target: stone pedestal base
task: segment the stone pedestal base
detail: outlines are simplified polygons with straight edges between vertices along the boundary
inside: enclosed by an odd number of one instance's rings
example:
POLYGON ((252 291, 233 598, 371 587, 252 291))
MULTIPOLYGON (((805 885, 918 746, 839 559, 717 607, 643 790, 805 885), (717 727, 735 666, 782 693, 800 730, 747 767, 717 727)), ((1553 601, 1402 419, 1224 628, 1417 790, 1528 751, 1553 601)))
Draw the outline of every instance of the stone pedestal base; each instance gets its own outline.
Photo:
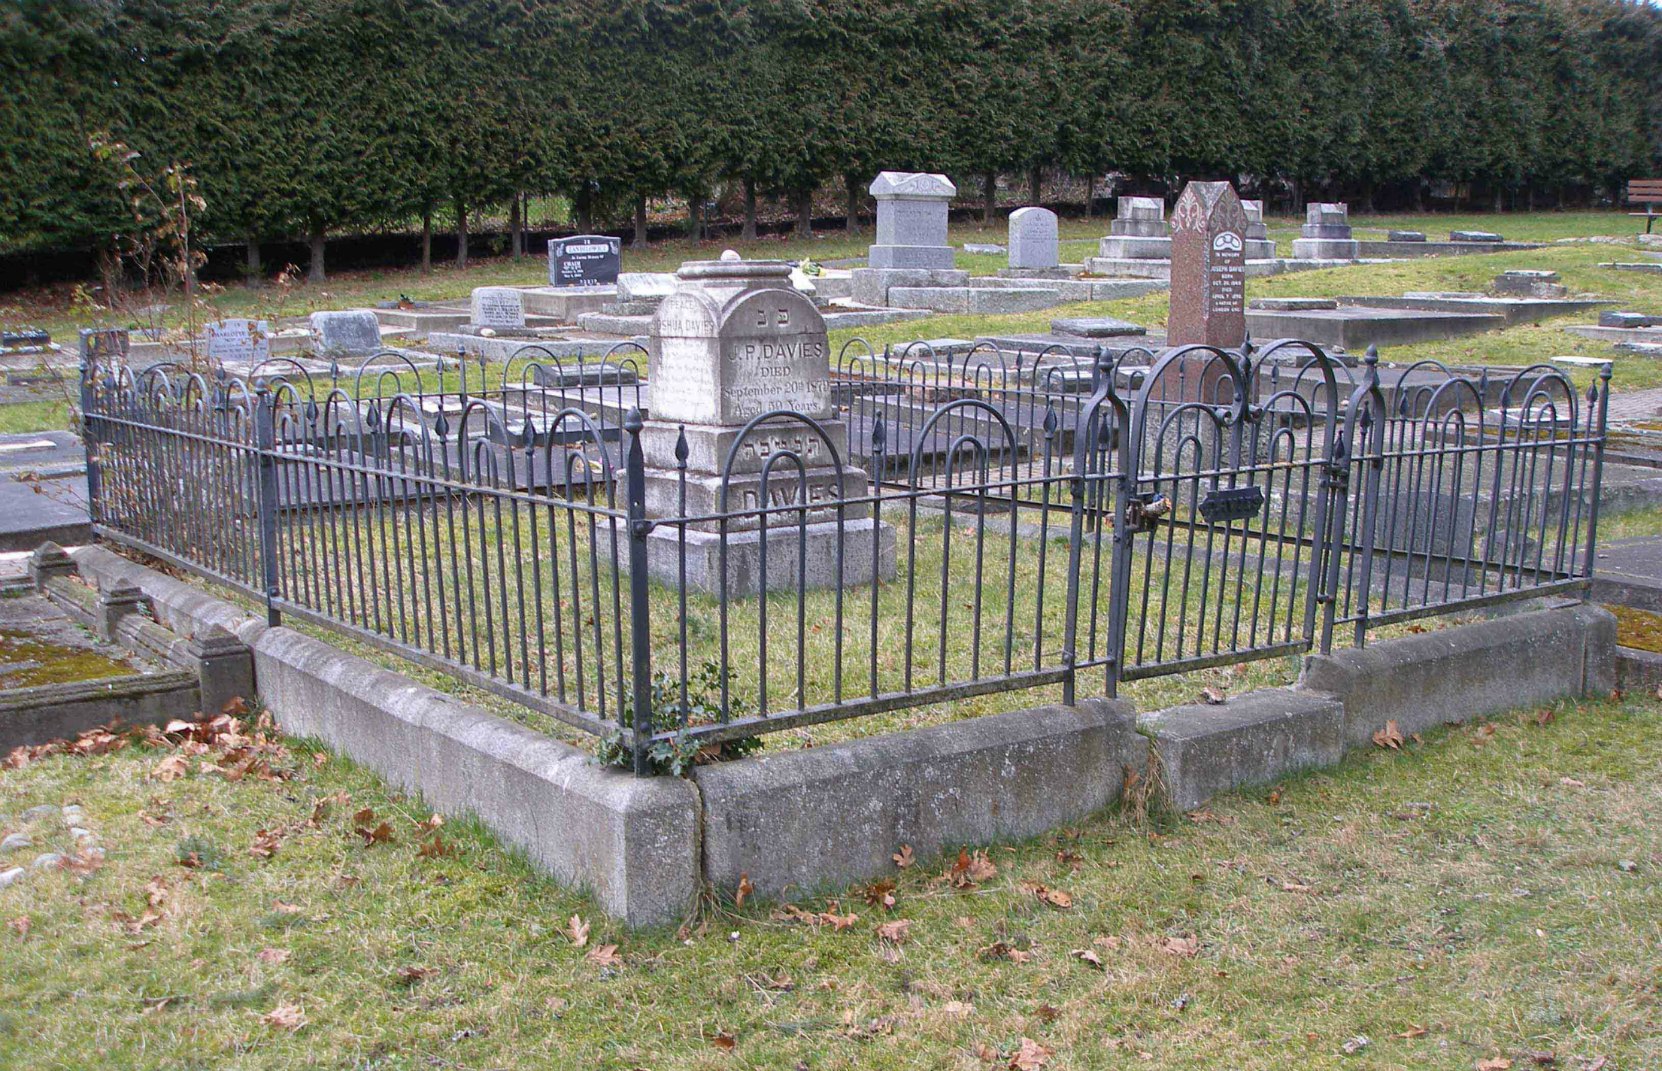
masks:
POLYGON ((759 595, 765 575, 767 592, 796 591, 800 585, 810 591, 869 585, 873 580, 890 581, 896 576, 896 536, 891 524, 868 518, 836 523, 778 526, 763 531, 729 532, 725 538, 725 559, 721 534, 688 529, 684 535, 679 527, 666 525, 653 529, 648 538, 648 571, 651 578, 674 588, 680 585, 684 560, 686 590, 721 596, 723 567, 726 574, 726 598, 744 598, 759 595), (799 578, 799 558, 806 564, 799 578))
POLYGON ((616 286, 597 286, 593 287, 540 287, 522 291, 522 300, 525 314, 555 317, 566 323, 573 323, 580 314, 600 311, 602 307, 617 300, 616 286))
POLYGON ((1300 260, 1355 260, 1359 255, 1358 242, 1352 239, 1300 238, 1293 241, 1293 258, 1300 260))
POLYGON ((868 248, 867 265, 872 268, 919 269, 952 269, 955 263, 954 250, 947 246, 873 245, 868 248))
POLYGON ((1246 239, 1245 244, 1245 255, 1248 260, 1273 259, 1276 257, 1276 247, 1275 242, 1265 239, 1246 239))
POLYGON ((1169 260, 1171 256, 1171 239, 1167 237, 1151 237, 1110 235, 1099 240, 1099 257, 1111 259, 1136 259, 1169 260))
POLYGON ((947 269, 870 267, 852 270, 850 278, 850 290, 852 299, 859 304, 869 306, 889 306, 888 292, 891 287, 939 287, 967 285, 970 277, 969 271, 951 269, 949 264, 947 269))

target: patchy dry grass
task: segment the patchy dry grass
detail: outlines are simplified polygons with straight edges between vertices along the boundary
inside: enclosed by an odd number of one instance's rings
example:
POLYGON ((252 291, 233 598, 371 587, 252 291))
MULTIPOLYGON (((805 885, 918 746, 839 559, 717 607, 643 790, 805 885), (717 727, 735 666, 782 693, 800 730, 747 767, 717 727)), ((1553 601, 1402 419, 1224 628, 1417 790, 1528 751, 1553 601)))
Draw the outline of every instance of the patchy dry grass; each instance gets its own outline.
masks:
MULTIPOLYGON (((38 873, 0 893, 0 1064, 10 1067, 1006 1068, 1026 1038, 1051 1052, 1046 1069, 1144 1066, 1275 1068, 1531 1066, 1641 1068, 1662 1062, 1657 1026, 1662 834, 1652 819, 1662 798, 1662 710, 1634 700, 1562 705, 1549 721, 1530 711, 1410 743, 1405 753, 1355 754, 1339 769, 1216 802, 1204 812, 1143 827, 1109 815, 1040 841, 991 848, 997 874, 970 891, 953 890, 929 862, 897 872, 894 911, 866 905, 859 890, 805 907, 859 916, 846 930, 782 920, 766 904, 708 906, 683 932, 626 933, 607 922, 583 899, 543 880, 469 821, 444 825, 454 855, 421 857, 423 807, 346 762, 295 748, 293 780, 151 779, 165 755, 140 748, 89 759, 51 758, 0 775, 1 826, 36 804, 80 803, 109 856, 93 874, 38 873), (390 823, 394 842, 366 847, 352 814, 365 806, 390 823), (260 830, 286 829, 270 859, 251 853, 260 830), (312 827, 314 802, 342 791, 353 797, 312 827), (1072 897, 1066 910, 1041 902, 1032 882, 1072 897), (580 949, 565 932, 574 914, 593 927, 580 949), (879 938, 879 925, 909 919, 899 943, 879 938)), ((43 848, 67 848, 48 822, 34 827, 43 848)))

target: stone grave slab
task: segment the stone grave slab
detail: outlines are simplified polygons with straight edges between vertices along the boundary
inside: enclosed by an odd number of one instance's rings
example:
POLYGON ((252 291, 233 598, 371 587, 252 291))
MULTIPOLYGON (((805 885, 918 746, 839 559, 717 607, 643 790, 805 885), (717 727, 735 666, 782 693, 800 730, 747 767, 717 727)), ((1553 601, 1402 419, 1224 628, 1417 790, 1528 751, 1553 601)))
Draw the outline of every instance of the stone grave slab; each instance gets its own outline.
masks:
POLYGON ((1470 230, 1456 230, 1450 232, 1450 242, 1461 242, 1499 243, 1505 240, 1501 235, 1493 232, 1470 230))
POLYGON ((315 312, 310 315, 309 324, 317 351, 322 355, 333 357, 367 357, 383 348, 378 318, 372 309, 354 309, 352 310, 315 312))
POLYGON ((1051 320, 1051 331, 1057 335, 1082 338, 1103 338, 1147 335, 1147 328, 1135 323, 1112 317, 1071 317, 1051 320))

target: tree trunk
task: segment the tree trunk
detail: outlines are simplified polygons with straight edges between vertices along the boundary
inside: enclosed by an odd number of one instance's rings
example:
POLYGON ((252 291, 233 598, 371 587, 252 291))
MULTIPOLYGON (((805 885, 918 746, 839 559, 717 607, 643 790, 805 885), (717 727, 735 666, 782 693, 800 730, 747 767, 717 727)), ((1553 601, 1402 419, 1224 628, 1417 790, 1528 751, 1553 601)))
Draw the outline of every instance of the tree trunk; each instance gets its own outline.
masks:
POLYGON ((592 198, 588 184, 585 182, 580 188, 577 196, 574 200, 575 220, 577 228, 580 233, 591 233, 593 229, 592 198))
POLYGON ((524 238, 521 197, 517 192, 513 197, 510 207, 510 217, 509 224, 510 230, 511 258, 518 261, 524 257, 524 238))
POLYGON ((744 219, 741 238, 747 241, 755 241, 757 237, 757 199, 754 178, 747 177, 743 180, 744 196, 744 219))
POLYGON ((310 259, 308 269, 308 280, 314 282, 322 282, 326 280, 325 250, 326 240, 325 226, 315 215, 310 221, 309 229, 310 259))
POLYGON ((432 210, 430 204, 423 207, 422 218, 421 249, 421 274, 427 274, 431 272, 432 264, 432 210))
POLYGON ((636 199, 634 210, 634 231, 633 246, 644 248, 648 242, 647 211, 647 198, 645 194, 639 194, 636 199))
POLYGON ((981 228, 985 229, 991 226, 996 207, 997 185, 997 175, 993 172, 989 172, 984 175, 984 204, 981 228))
POLYGON ((796 195, 796 225, 795 232, 797 237, 809 238, 813 236, 812 224, 814 195, 815 191, 811 188, 806 190, 799 191, 796 195))
POLYGON ((1036 206, 1042 205, 1042 169, 1038 167, 1032 167, 1029 173, 1029 204, 1036 206))
POLYGON ((854 234, 860 233, 862 229, 860 215, 864 200, 864 192, 858 176, 850 174, 844 176, 846 188, 846 218, 845 229, 847 233, 854 234))
POLYGON ((1096 177, 1092 175, 1087 177, 1085 203, 1087 219, 1094 218, 1094 205, 1096 182, 1096 177))
POLYGON ((464 201, 459 197, 455 199, 455 221, 457 241, 457 249, 455 261, 455 266, 459 269, 466 269, 468 262, 468 230, 467 207, 464 201))
POLYGON ((262 278, 259 239, 251 234, 246 240, 245 281, 250 287, 260 285, 262 278))
POLYGON ((703 238, 701 217, 702 209, 702 203, 697 197, 689 196, 688 201, 688 227, 691 239, 695 242, 699 241, 703 238))

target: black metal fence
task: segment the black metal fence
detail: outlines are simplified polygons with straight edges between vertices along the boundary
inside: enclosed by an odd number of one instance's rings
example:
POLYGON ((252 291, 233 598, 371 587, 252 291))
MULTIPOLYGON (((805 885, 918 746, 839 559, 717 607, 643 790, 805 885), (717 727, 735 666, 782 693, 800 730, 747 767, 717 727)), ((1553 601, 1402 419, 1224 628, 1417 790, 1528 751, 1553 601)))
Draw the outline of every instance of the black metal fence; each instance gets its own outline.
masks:
POLYGON ((643 351, 622 345, 601 360, 559 360, 531 346, 491 376, 487 366, 384 355, 345 375, 272 360, 244 379, 180 366, 83 368, 82 393, 93 516, 99 534, 218 580, 282 613, 349 632, 605 737, 647 771, 655 756, 807 724, 998 693, 1056 687, 1064 700, 1114 692, 1121 681, 1332 646, 1336 630, 1361 645, 1370 626, 1487 603, 1583 589, 1591 572, 1610 371, 1582 394, 1553 366, 1492 372, 1424 362, 1407 368, 1349 367, 1307 342, 1280 342, 1261 350, 1193 347, 1116 355, 845 346, 833 369, 834 419, 768 412, 732 433, 719 456, 697 454, 684 428, 652 425, 643 351))

